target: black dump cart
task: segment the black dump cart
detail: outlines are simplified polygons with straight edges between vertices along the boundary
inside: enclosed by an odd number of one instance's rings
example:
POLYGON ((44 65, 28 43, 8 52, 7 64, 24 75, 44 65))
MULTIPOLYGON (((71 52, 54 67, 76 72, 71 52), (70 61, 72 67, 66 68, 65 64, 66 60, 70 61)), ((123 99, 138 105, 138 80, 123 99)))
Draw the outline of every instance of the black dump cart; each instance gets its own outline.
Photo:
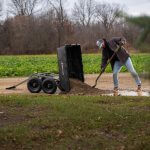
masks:
POLYGON ((83 82, 84 82, 84 76, 82 60, 82 56, 81 49, 80 45, 74 44, 70 45, 66 45, 61 47, 57 49, 57 55, 58 61, 59 75, 58 75, 51 73, 38 73, 32 74, 29 78, 14 86, 5 89, 13 89, 22 84, 25 82, 27 82, 27 86, 28 90, 32 93, 39 93, 42 89, 45 93, 50 94, 54 94, 58 88, 62 91, 69 92, 70 90, 70 83, 69 79, 72 78, 77 79, 83 82))
POLYGON ((70 83, 69 79, 72 78, 77 79, 83 82, 84 82, 84 76, 82 60, 82 56, 81 49, 80 45, 68 45, 61 47, 57 49, 58 62, 59 70, 59 86, 61 90, 68 92, 70 91, 70 83))

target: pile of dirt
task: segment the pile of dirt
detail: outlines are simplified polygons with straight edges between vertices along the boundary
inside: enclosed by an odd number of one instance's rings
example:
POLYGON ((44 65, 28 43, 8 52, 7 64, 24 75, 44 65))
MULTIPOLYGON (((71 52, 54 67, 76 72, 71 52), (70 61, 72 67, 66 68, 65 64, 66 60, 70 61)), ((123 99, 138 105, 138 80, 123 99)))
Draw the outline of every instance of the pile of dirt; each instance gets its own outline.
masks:
POLYGON ((74 79, 70 79, 70 83, 71 89, 69 93, 67 94, 72 94, 77 95, 75 94, 80 95, 99 95, 112 93, 112 91, 110 90, 103 90, 95 88, 93 88, 89 85, 78 80, 74 79))

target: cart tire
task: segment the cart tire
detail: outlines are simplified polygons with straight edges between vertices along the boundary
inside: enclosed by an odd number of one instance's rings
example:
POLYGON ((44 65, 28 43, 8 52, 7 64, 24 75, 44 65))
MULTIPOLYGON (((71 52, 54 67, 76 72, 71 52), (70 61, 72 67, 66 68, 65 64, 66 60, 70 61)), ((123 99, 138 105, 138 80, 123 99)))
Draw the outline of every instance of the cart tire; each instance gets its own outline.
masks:
POLYGON ((56 92, 57 88, 57 86, 55 80, 52 78, 49 78, 45 79, 42 83, 42 89, 45 93, 50 94, 54 94, 56 92))
POLYGON ((40 79, 35 77, 32 78, 28 80, 30 81, 27 82, 27 86, 28 90, 32 93, 39 93, 41 91, 42 87, 42 83, 40 79))

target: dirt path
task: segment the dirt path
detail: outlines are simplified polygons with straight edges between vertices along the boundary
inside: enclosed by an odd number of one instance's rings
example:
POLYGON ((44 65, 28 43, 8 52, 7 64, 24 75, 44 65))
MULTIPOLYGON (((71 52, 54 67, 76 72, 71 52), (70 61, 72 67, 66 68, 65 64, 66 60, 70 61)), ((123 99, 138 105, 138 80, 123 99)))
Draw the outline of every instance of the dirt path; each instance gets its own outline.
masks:
MULTIPOLYGON (((119 79, 120 89, 123 90, 136 90, 136 88, 137 88, 134 80, 130 74, 131 73, 119 73, 119 79)), ((109 90, 113 89, 113 85, 112 74, 110 73, 106 73, 108 74, 103 74, 99 80, 98 83, 97 88, 102 89, 109 90)), ((90 85, 93 85, 98 75, 94 74, 92 75, 86 75, 86 80, 85 82, 90 85)), ((150 91, 150 82, 149 80, 141 79, 142 81, 142 89, 145 91, 150 91)))
MULTIPOLYGON (((0 81, 0 94, 18 94, 16 93, 25 94, 29 94, 29 91, 27 90, 26 83, 18 87, 14 90, 5 90, 5 88, 16 84, 26 79, 27 78, 20 77, 18 78, 1 78, 0 81)), ((135 83, 133 79, 129 73, 121 73, 119 74, 120 84, 120 89, 125 90, 135 90, 136 88, 136 87, 135 83)), ((96 88, 104 90, 111 90, 113 89, 112 74, 103 74, 99 81, 98 80, 98 84, 96 88)), ((94 74, 90 75, 85 75, 85 83, 86 83, 92 86, 93 85, 94 85, 95 80, 98 75, 97 74, 94 74)), ((150 91, 150 81, 142 79, 143 90, 146 91, 150 91)))

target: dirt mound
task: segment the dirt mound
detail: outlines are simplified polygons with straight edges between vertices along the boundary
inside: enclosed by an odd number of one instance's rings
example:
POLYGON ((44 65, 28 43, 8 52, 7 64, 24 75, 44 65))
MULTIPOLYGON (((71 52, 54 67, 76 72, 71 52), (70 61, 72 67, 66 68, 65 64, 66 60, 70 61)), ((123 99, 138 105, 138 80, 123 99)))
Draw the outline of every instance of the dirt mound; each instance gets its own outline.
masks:
POLYGON ((108 94, 112 92, 111 90, 103 90, 95 88, 93 88, 89 85, 78 80, 74 79, 70 79, 71 90, 70 91, 68 94, 72 94, 83 95, 97 95, 108 94))

